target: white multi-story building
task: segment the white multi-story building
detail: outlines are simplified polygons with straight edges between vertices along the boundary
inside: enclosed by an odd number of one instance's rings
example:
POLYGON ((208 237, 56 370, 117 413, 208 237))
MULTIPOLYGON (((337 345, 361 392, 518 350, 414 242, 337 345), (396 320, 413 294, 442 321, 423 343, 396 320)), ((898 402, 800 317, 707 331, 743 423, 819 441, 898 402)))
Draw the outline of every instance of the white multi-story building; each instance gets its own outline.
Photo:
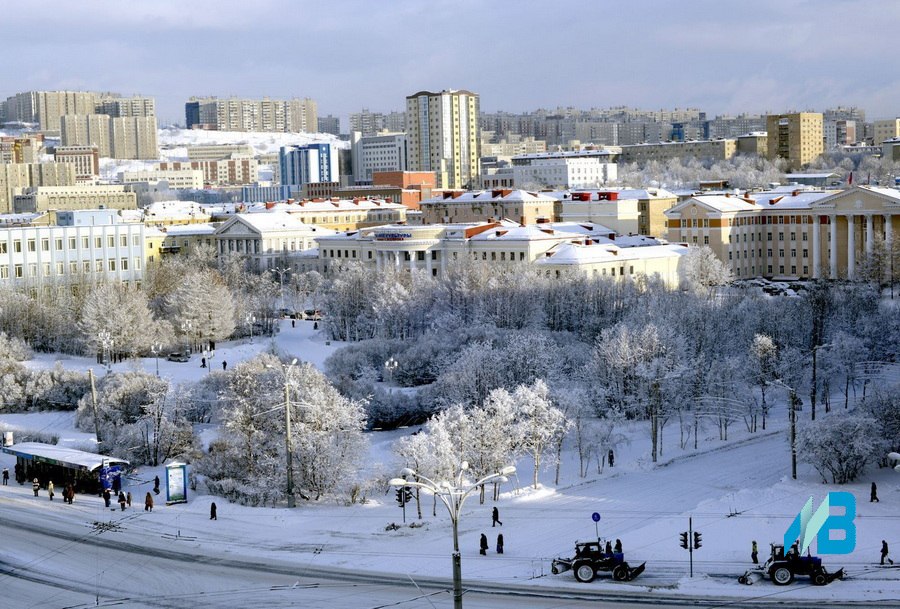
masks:
POLYGON ((339 151, 336 146, 326 143, 315 143, 311 144, 286 146, 280 149, 280 177, 282 185, 301 186, 312 183, 339 182, 340 175, 339 151))
POLYGON ((600 151, 574 151, 570 152, 555 152, 518 155, 512 158, 514 182, 520 188, 544 187, 555 188, 582 188, 602 186, 617 180, 617 165, 609 161, 610 153, 597 154, 600 151))
POLYGON ((92 281, 118 281, 136 284, 141 282, 145 265, 144 252, 144 226, 139 223, 119 223, 116 214, 107 210, 85 210, 72 214, 58 213, 59 221, 68 224, 53 226, 25 226, 0 228, 0 285, 39 289, 75 282, 92 281), (89 222, 80 217, 86 214, 91 217, 89 222))
POLYGON ((161 181, 166 181, 170 189, 202 189, 204 186, 204 175, 202 170, 198 169, 174 169, 170 170, 156 170, 128 171, 120 173, 120 181, 124 184, 143 182, 155 184, 161 181))
POLYGON ((283 212, 239 213, 227 221, 216 230, 217 250, 221 258, 230 255, 243 255, 248 257, 253 268, 260 273, 289 263, 289 259, 304 251, 316 247, 315 238, 335 233, 323 227, 302 223, 298 218, 283 212))
POLYGON ((441 188, 470 188, 475 186, 480 177, 479 95, 463 90, 445 90, 437 93, 422 91, 406 97, 406 131, 408 135, 408 162, 410 171, 433 171, 436 175, 436 187, 441 188))
POLYGON ((358 185, 368 185, 372 183, 373 172, 387 172, 406 171, 408 167, 407 150, 407 137, 405 133, 382 133, 370 136, 364 136, 359 132, 353 132, 351 139, 351 145, 354 181, 358 185))

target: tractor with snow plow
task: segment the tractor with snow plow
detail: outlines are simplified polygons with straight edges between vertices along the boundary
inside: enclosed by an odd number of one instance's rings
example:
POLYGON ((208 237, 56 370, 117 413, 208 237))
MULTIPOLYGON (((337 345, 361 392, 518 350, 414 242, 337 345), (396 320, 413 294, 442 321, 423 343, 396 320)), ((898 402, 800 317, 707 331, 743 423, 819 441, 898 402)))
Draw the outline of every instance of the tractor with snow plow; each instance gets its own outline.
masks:
POLYGON ((843 579, 844 575, 843 568, 831 574, 822 564, 821 558, 809 555, 805 556, 800 555, 797 551, 796 545, 791 547, 786 554, 782 544, 771 544, 771 557, 761 566, 748 570, 737 580, 741 583, 749 585, 761 579, 767 578, 777 585, 788 585, 794 580, 795 576, 808 576, 813 585, 825 585, 837 579, 843 579))
MULTIPOLYGON (((599 572, 611 572, 614 581, 631 581, 640 575, 645 569, 646 562, 632 569, 625 560, 623 552, 606 552, 602 540, 598 539, 597 541, 585 542, 576 542, 575 556, 571 558, 557 558, 552 561, 551 570, 553 574, 559 574, 571 569, 577 581, 585 583, 591 582, 599 572)), ((606 547, 610 546, 607 542, 606 547)))

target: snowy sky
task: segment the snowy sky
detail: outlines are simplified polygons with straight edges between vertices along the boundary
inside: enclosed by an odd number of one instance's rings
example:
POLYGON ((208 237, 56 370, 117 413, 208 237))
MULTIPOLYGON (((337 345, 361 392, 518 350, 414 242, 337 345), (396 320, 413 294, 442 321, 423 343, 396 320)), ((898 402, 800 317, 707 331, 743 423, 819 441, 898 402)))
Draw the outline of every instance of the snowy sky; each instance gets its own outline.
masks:
POLYGON ((843 104, 864 107, 868 120, 893 117, 900 113, 900 81, 890 71, 900 3, 853 0, 765 0, 723 3, 719 0, 652 1, 564 0, 503 0, 488 3, 471 0, 333 0, 329 2, 302 0, 91 0, 87 2, 37 0, 4 3, 0 39, 17 60, 0 63, 0 97, 31 89, 86 89, 155 96, 161 122, 184 121, 183 104, 190 95, 312 97, 318 101, 320 115, 333 114, 343 117, 364 107, 378 111, 403 110, 406 96, 422 89, 465 88, 480 94, 483 111, 523 111, 567 105, 586 108, 626 105, 648 109, 698 107, 712 114, 819 109, 843 104))

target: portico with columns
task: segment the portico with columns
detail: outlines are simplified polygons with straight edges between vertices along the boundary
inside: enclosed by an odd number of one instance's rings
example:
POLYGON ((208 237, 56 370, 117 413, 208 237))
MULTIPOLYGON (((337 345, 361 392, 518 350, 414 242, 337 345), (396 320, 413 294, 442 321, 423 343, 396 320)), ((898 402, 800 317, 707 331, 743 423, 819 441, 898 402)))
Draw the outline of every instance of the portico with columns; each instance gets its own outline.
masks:
POLYGON ((900 190, 865 186, 856 186, 812 203, 809 210, 814 213, 813 248, 813 278, 830 279, 852 279, 856 277, 859 264, 874 252, 876 241, 883 241, 889 249, 900 228, 900 190))

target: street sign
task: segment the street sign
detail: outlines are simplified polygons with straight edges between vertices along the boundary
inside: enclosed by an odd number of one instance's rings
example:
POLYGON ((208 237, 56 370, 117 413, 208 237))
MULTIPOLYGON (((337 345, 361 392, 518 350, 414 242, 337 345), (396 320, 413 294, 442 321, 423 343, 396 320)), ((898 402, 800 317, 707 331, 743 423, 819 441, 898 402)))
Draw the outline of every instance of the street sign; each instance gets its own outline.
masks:
POLYGON ((594 512, 591 517, 592 519, 595 523, 600 521, 601 520, 601 516, 598 512, 594 512))

